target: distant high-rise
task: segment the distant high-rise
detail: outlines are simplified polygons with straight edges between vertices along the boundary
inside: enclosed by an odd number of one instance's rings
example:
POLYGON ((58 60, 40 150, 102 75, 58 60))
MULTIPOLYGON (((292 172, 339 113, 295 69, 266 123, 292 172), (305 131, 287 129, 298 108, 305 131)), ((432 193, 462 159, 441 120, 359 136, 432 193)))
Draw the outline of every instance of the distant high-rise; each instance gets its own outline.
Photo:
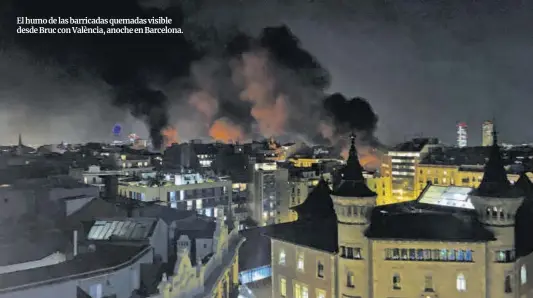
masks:
POLYGON ((460 147, 466 147, 467 145, 467 127, 466 123, 462 122, 461 122, 457 124, 457 146, 460 147))
POLYGON ((486 121, 483 123, 482 130, 482 146, 491 146, 493 142, 493 137, 494 125, 492 121, 486 121))

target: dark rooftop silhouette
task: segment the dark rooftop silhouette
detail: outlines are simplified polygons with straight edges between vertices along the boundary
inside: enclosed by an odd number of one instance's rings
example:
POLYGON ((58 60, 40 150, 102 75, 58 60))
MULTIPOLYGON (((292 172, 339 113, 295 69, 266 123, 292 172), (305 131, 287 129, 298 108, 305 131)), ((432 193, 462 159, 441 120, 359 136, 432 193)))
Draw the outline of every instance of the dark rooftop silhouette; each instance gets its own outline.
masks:
POLYGON ((319 182, 311 192, 303 203, 299 205, 290 208, 298 213, 298 220, 318 220, 328 218, 336 218, 335 209, 334 211, 333 203, 330 196, 331 190, 328 184, 322 176, 319 182))
POLYGON ((496 128, 493 131, 493 143, 490 150, 489 159, 485 166, 483 178, 478 188, 473 193, 474 195, 486 197, 520 197, 520 191, 515 191, 516 189, 512 187, 507 177, 507 173, 505 169, 504 164, 498 143, 496 128))
POLYGON ((342 179, 338 187, 333 190, 332 194, 337 196, 356 197, 373 197, 377 194, 370 190, 366 184, 365 180, 363 176, 363 168, 360 163, 355 145, 355 136, 353 133, 351 136, 351 145, 347 162, 345 167, 340 171, 342 179))

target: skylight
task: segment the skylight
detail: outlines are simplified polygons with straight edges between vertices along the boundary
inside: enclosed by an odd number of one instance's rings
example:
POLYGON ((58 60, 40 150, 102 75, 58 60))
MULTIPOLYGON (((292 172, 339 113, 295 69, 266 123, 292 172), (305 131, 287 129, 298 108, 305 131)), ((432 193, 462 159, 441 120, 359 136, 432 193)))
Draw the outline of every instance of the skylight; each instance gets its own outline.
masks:
POLYGON ((121 221, 111 220, 107 221, 96 221, 89 232, 88 237, 89 240, 108 240, 112 238, 118 238, 122 240, 142 240, 148 238, 154 221, 134 221, 136 220, 121 221))
POLYGON ((467 209, 475 209, 469 197, 469 193, 474 189, 466 187, 446 186, 434 186, 432 185, 422 194, 418 201, 420 203, 452 207, 467 209))

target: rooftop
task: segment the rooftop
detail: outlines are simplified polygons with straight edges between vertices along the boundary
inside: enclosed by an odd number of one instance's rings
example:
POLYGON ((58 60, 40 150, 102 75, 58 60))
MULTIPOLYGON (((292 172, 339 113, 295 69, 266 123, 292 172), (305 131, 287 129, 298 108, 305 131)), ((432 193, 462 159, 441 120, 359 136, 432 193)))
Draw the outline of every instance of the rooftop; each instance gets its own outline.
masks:
POLYGON ((246 239, 239 251, 239 270, 244 271, 256 268, 263 266, 270 265, 271 261, 271 246, 270 239, 264 234, 267 234, 273 230, 273 226, 264 226, 240 231, 240 234, 246 239))
POLYGON ((495 240, 494 235, 488 230, 476 219, 475 215, 469 216, 459 216, 453 212, 441 212, 430 210, 425 210, 420 204, 418 209, 411 212, 398 212, 395 206, 386 205, 375 209, 371 218, 371 224, 365 233, 367 237, 371 238, 386 239, 401 239, 431 241, 468 242, 485 242, 495 240))
POLYGON ((70 189, 79 188, 94 187, 87 184, 82 183, 71 177, 66 175, 64 176, 51 176, 46 178, 42 178, 24 179, 18 180, 13 183, 13 187, 18 188, 63 188, 70 189))
POLYGON ((122 246, 106 244, 97 244, 94 252, 83 253, 68 261, 54 265, 15 272, 8 273, 0 275, 0 293, 5 292, 14 291, 21 288, 34 286, 57 282, 77 278, 87 278, 94 275, 102 274, 107 270, 116 270, 117 266, 125 266, 133 262, 150 251, 147 246, 122 246))
POLYGON ((410 141, 405 142, 397 145, 392 148, 391 151, 408 152, 419 152, 427 145, 435 145, 439 143, 439 140, 436 138, 415 138, 410 141))
POLYGON ((337 220, 331 218, 321 221, 316 221, 312 222, 308 221, 298 221, 282 224, 272 225, 271 228, 265 231, 265 235, 277 240, 295 244, 306 247, 330 253, 334 253, 338 250, 337 233, 337 220))

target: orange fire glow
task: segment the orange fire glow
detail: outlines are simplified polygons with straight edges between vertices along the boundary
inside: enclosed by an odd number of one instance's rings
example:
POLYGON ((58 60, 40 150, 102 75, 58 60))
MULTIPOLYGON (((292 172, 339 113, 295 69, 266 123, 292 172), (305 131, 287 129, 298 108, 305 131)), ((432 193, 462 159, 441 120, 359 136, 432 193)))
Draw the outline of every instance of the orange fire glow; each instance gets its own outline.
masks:
MULTIPOLYGON (((358 148, 358 155, 359 161, 362 167, 368 170, 374 170, 379 168, 381 163, 379 156, 376 153, 374 148, 362 146, 358 148)), ((349 153, 349 147, 345 147, 341 152, 341 157, 345 160, 347 160, 349 153)))
POLYGON ((240 142, 244 140, 244 133, 242 129, 238 126, 231 122, 229 119, 222 118, 215 121, 208 132, 213 139, 226 143, 240 142))
POLYGON ((168 126, 161 131, 161 135, 163 136, 164 144, 165 147, 169 147, 173 144, 175 144, 179 143, 179 137, 178 132, 176 128, 172 126, 168 126))
POLYGON ((283 95, 275 94, 275 80, 269 72, 268 61, 268 53, 245 53, 242 57, 242 65, 235 70, 239 73, 237 80, 241 82, 244 86, 244 90, 240 95, 241 100, 250 102, 253 104, 251 114, 258 123, 261 132, 264 137, 277 136, 283 134, 286 122, 288 117, 286 99, 283 95))

